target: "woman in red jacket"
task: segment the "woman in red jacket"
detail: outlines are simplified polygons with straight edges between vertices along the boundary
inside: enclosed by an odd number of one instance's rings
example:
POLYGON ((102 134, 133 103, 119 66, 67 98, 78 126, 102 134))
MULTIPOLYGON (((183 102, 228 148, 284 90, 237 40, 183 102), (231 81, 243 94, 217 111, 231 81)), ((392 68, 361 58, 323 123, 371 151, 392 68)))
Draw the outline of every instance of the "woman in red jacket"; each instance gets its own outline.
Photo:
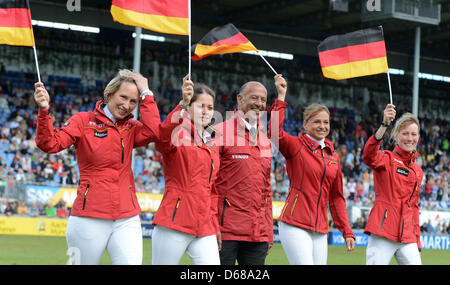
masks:
POLYGON ((155 226, 152 236, 152 265, 177 265, 186 251, 194 264, 216 265, 220 264, 219 252, 217 238, 218 231, 217 204, 217 194, 214 184, 216 178, 220 160, 216 148, 210 144, 207 129, 214 112, 214 102, 215 94, 210 88, 202 84, 194 84, 186 76, 183 80, 182 93, 183 99, 180 103, 168 116, 162 124, 161 138, 156 144, 156 149, 163 154, 163 164, 165 180, 165 188, 164 195, 153 222, 155 226))
POLYGON ((127 70, 122 70, 108 84, 104 91, 104 99, 97 102, 95 110, 87 112, 80 112, 69 119, 62 127, 54 129, 52 119, 49 113, 50 101, 49 95, 42 83, 35 83, 35 100, 39 107, 37 123, 36 144, 43 151, 49 153, 57 153, 74 145, 80 174, 77 196, 74 202, 67 226, 66 235, 70 264, 98 264, 106 248, 113 264, 142 264, 142 231, 139 217, 140 209, 135 192, 135 185, 131 165, 133 148, 146 145, 151 141, 155 141, 158 136, 160 121, 158 108, 148 87, 147 79, 141 75, 127 70), (140 100, 140 109, 143 123, 132 119, 132 112, 140 100))
POLYGON ((373 169, 374 176, 375 201, 364 232, 370 236, 366 252, 366 264, 388 265, 393 255, 399 264, 421 264, 420 250, 419 195, 424 171, 414 162, 417 156, 416 148, 419 138, 420 124, 417 118, 411 113, 406 113, 397 120, 391 133, 391 138, 395 141, 396 145, 393 151, 379 150, 382 140, 387 128, 394 119, 396 114, 394 105, 388 104, 384 111, 383 123, 373 136, 369 138, 364 148, 363 158, 366 165, 373 169))
MULTIPOLYGON (((287 103, 284 101, 286 93, 286 81, 278 74, 275 79, 279 95, 272 108, 272 120, 279 119, 278 124, 272 122, 271 127, 278 126, 279 149, 286 160, 287 170, 290 183, 289 193, 279 219, 279 237, 290 264, 304 264, 325 265, 327 260, 328 206, 335 225, 342 232, 348 250, 354 250, 355 239, 349 224, 343 192, 341 166, 338 154, 334 150, 332 143, 327 139, 330 129, 330 119, 328 107, 318 104, 311 104, 304 110, 303 125, 306 133, 302 133, 298 136, 292 136, 282 130, 287 103)), ((277 131, 271 128, 271 135, 272 139, 277 135, 277 131)))

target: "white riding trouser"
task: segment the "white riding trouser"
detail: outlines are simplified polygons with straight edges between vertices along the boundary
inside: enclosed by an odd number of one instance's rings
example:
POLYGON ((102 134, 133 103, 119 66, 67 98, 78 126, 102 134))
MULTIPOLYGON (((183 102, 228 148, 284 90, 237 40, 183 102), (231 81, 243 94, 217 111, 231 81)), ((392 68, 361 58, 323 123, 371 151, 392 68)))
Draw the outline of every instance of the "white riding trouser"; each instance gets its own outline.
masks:
POLYGON ((279 236, 280 240, 289 262, 292 265, 325 265, 327 261, 327 251, 328 249, 327 234, 323 234, 303 229, 283 222, 279 222, 279 236))
POLYGON ((162 226, 159 225, 155 225, 152 235, 152 265, 178 265, 184 253, 186 252, 194 265, 220 265, 220 259, 216 235, 198 237, 162 226))
POLYGON ((406 244, 393 241, 377 235, 371 234, 369 238, 368 244, 366 250, 366 265, 388 265, 390 262, 393 256, 395 256, 396 260, 399 265, 421 265, 421 257, 416 243, 408 243, 406 244))
POLYGON ((139 215, 131 217, 117 220, 111 220, 95 218, 71 216, 69 218, 66 231, 66 238, 68 246, 69 264, 76 265, 92 265, 99 264, 102 255, 105 249, 106 249, 113 265, 141 265, 143 254, 143 240, 141 224, 139 215))

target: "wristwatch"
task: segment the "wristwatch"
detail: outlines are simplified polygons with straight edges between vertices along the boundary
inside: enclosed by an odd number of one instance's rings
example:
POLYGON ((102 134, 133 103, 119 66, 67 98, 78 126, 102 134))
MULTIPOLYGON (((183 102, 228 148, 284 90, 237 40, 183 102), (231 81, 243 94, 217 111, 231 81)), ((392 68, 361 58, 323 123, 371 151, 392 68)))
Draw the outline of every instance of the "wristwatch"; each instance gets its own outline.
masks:
POLYGON ((390 124, 385 124, 382 120, 381 125, 383 125, 385 127, 389 127, 390 124))
POLYGON ((182 104, 182 99, 179 104, 180 106, 183 110, 187 110, 188 108, 189 107, 182 104))
POLYGON ((148 89, 144 90, 140 95, 140 97, 143 99, 145 99, 145 96, 149 95, 152 96, 154 95, 152 91, 148 89))

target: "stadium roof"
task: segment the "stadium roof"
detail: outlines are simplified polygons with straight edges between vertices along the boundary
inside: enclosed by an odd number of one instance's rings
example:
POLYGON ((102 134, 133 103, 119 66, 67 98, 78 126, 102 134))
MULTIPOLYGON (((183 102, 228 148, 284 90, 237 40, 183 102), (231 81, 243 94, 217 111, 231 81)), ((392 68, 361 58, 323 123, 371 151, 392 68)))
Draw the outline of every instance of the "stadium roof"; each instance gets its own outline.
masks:
MULTIPOLYGON (((281 35, 287 38, 298 38, 311 40, 319 42, 329 35, 345 33, 359 29, 382 24, 388 50, 412 54, 414 50, 415 29, 418 24, 410 21, 398 20, 377 21, 363 22, 361 18, 361 5, 365 5, 368 0, 228 0, 191 0, 192 10, 192 32, 194 38, 201 37, 204 31, 198 33, 199 29, 208 30, 216 26, 232 23, 242 31, 250 31, 260 33, 281 35), (340 8, 333 8, 330 2, 348 3, 347 12, 336 11, 340 8)), ((450 60, 450 0, 421 0, 426 3, 441 4, 441 16, 439 25, 421 24, 421 55, 431 57, 450 60)), ((104 26, 122 26, 113 22, 109 11, 112 0, 80 0, 82 11, 69 13, 65 11, 72 22, 80 24, 94 21, 99 22, 104 26), (100 13, 102 17, 93 17, 92 11, 100 13), (91 14, 85 12, 90 10, 91 14)), ((46 20, 60 21, 64 16, 61 9, 66 9, 66 0, 47 0, 43 1, 31 0, 32 15, 45 16, 46 20), (35 14, 35 8, 39 11, 35 14)), ((380 0, 383 4, 386 0, 380 0)), ((72 2, 77 0, 68 0, 72 2)))

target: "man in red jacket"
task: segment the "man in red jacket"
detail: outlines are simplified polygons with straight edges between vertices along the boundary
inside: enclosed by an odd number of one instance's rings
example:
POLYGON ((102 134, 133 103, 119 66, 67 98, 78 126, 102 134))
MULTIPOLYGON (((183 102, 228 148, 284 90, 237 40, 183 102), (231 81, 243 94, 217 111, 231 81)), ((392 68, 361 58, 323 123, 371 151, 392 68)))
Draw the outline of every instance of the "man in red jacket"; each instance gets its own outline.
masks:
POLYGON ((216 186, 219 196, 219 220, 222 243, 220 253, 221 265, 233 265, 237 262, 241 265, 246 264, 264 264, 266 256, 273 242, 272 195, 270 185, 270 180, 272 153, 271 142, 264 131, 266 127, 260 119, 266 109, 267 95, 267 90, 261 83, 253 81, 243 84, 237 96, 238 109, 231 118, 224 122, 215 126, 217 139, 221 161, 216 186))

